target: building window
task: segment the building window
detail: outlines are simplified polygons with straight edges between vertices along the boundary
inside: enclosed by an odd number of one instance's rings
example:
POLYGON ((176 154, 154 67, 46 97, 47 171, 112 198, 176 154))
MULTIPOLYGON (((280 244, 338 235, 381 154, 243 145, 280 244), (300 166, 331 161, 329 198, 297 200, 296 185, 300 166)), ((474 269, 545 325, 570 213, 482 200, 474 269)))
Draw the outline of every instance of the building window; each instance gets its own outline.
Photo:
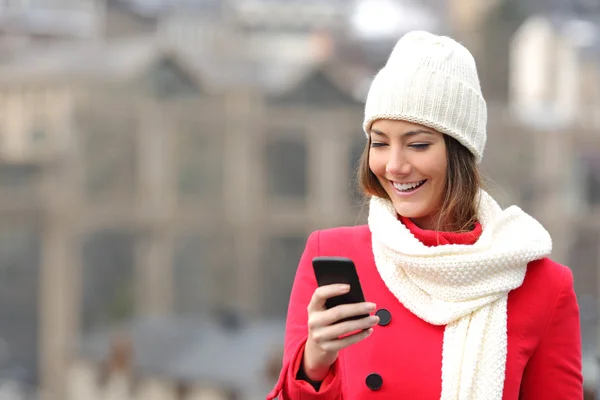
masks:
POLYGON ((233 256, 232 250, 233 246, 232 236, 210 233, 211 234, 193 233, 179 236, 175 245, 173 265, 174 265, 174 304, 175 312, 179 314, 197 314, 231 306, 230 302, 234 297, 233 289, 236 283, 232 278, 233 256))
POLYGON ((85 332, 110 326, 132 317, 134 310, 134 297, 135 236, 128 231, 108 230, 92 232, 85 239, 82 252, 83 260, 83 313, 82 324, 85 332))
POLYGON ((585 182, 586 187, 587 191, 587 200, 588 204, 592 204, 595 205, 600 204, 600 169, 596 168, 590 171, 587 171, 585 182))
POLYGON ((37 369, 38 349, 39 293, 41 233, 36 223, 17 221, 10 221, 5 218, 0 229, 0 324, 2 328, 0 332, 0 360, 5 375, 16 374, 28 383, 34 382, 37 369))
POLYGON ((91 122, 86 127, 83 137, 83 158, 86 163, 85 185, 88 196, 92 199, 97 199, 116 196, 132 198, 135 192, 137 167, 135 127, 129 122, 105 116, 113 122, 102 123, 98 115, 95 123, 91 122))
POLYGON ((270 141, 266 144, 265 153, 267 184, 268 195, 281 198, 306 198, 308 190, 307 164, 308 158, 306 144, 303 137, 296 137, 292 138, 278 138, 270 141))
POLYGON ((200 122, 182 127, 178 134, 177 153, 176 163, 177 167, 177 189, 180 196, 194 198, 218 195, 222 188, 224 151, 223 144, 223 137, 218 134, 202 131, 200 122))
POLYGON ((306 242, 306 235, 296 235, 274 236, 268 239, 264 250, 263 259, 264 270, 263 271, 262 310, 265 316, 270 317, 285 317, 289 300, 290 293, 300 258, 304 249, 306 242))
POLYGON ((16 165, 0 164, 0 191, 2 195, 8 202, 13 201, 19 201, 21 205, 38 206, 40 198, 40 185, 42 174, 42 170, 39 165, 27 164, 16 165))
POLYGON ((12 196, 21 196, 33 200, 36 195, 39 181, 42 172, 40 167, 37 165, 28 164, 18 165, 0 165, 0 190, 6 191, 8 193, 12 196))
POLYGON ((575 183, 580 183, 579 193, 583 194, 577 197, 583 198, 584 205, 593 206, 600 204, 600 157, 592 153, 581 151, 576 162, 573 166, 573 171, 569 181, 571 181, 570 186, 575 186, 575 183))
POLYGON ((193 314, 202 312, 207 310, 207 304, 210 300, 211 294, 211 288, 205 275, 205 271, 212 263, 210 259, 210 245, 206 237, 198 234, 193 234, 178 238, 175 246, 174 255, 174 308, 176 313, 183 314, 193 314))

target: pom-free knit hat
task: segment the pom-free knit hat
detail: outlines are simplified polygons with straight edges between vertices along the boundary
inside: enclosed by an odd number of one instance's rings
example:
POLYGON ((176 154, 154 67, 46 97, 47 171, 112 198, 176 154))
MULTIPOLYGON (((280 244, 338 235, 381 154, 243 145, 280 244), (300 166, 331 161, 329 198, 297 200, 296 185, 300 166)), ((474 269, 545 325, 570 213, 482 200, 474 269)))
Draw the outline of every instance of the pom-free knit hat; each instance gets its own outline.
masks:
POLYGON ((406 34, 397 42, 386 64, 375 77, 370 87, 366 101, 363 128, 368 137, 373 121, 380 119, 404 120, 426 126, 453 137, 470 150, 475 156, 478 164, 481 160, 486 141, 487 107, 482 94, 475 61, 472 55, 465 47, 449 37, 439 36, 423 31, 414 31, 406 34))

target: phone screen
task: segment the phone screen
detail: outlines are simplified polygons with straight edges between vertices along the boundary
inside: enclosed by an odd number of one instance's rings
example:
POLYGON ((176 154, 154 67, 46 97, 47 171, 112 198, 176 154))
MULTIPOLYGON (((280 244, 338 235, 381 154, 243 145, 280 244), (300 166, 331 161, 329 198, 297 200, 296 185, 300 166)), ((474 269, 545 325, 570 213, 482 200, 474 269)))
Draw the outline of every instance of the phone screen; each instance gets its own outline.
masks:
MULTIPOLYGON (((331 308, 342 304, 346 304, 364 302, 365 299, 356 270, 354 262, 350 258, 336 257, 315 257, 312 262, 316 279, 319 286, 334 284, 350 284, 350 292, 330 298, 326 302, 326 308, 331 308)), ((338 322, 363 318, 369 315, 365 314, 344 319, 338 322)))

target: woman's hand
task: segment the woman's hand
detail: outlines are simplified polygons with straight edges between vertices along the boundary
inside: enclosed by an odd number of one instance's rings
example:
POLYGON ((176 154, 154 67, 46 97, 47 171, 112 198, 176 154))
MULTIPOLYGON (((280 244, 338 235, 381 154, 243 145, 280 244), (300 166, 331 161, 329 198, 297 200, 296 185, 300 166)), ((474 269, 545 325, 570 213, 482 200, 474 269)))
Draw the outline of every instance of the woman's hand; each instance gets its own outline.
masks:
POLYGON ((307 377, 314 381, 322 381, 337 358, 340 350, 365 339, 373 332, 372 327, 380 321, 378 316, 368 316, 360 319, 340 322, 344 318, 360 315, 367 314, 375 310, 375 303, 359 303, 339 305, 330 309, 326 309, 325 304, 327 299, 346 293, 350 290, 349 285, 339 284, 320 286, 315 291, 308 306, 308 339, 305 346, 303 361, 303 367, 307 377))

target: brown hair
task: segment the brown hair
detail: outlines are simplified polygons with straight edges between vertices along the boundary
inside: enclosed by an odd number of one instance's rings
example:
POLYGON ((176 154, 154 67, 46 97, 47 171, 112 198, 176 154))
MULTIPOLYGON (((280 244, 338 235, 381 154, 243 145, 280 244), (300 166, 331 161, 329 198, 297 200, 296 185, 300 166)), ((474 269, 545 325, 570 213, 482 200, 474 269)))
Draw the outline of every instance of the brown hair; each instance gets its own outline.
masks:
MULTIPOLYGON (((480 172, 474 156, 469 150, 455 139, 444 134, 444 140, 446 145, 447 163, 447 173, 442 204, 437 216, 435 226, 435 231, 464 232, 472 230, 478 216, 478 208, 477 195, 479 190, 483 185, 480 172)), ((358 185, 365 196, 374 196, 389 199, 389 197, 369 167, 369 154, 371 139, 369 138, 364 149, 359 162, 358 179, 358 185)))

